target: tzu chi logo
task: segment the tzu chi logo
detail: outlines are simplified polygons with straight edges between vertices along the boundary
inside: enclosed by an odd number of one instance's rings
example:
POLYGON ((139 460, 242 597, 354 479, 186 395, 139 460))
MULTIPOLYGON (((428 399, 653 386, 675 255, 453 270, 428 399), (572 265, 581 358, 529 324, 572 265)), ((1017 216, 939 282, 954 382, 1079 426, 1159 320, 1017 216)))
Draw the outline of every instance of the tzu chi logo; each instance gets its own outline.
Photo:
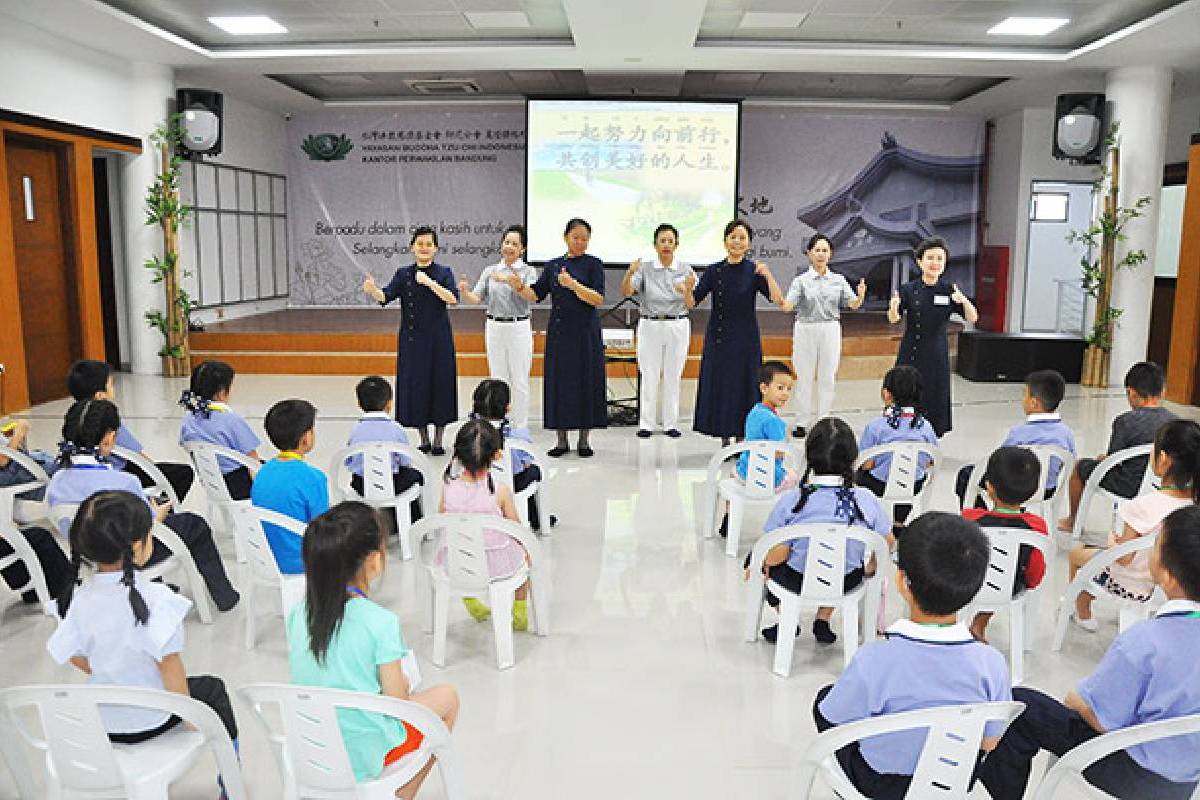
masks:
POLYGON ((310 160, 328 162, 345 159, 346 155, 353 149, 353 143, 343 134, 322 133, 308 136, 301 145, 301 149, 309 156, 310 160))

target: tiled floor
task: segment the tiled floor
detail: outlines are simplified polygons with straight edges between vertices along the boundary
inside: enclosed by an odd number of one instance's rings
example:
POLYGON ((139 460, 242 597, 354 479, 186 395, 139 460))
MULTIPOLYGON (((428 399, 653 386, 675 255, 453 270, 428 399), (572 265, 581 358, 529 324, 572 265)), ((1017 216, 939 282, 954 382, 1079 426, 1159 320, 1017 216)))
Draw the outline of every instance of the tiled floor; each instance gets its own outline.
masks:
MULTIPOLYGON (((715 542, 699 539, 696 530, 697 485, 716 443, 704 437, 636 439, 631 428, 613 428, 593 436, 597 457, 585 462, 571 455, 555 463, 552 485, 559 524, 545 543, 553 561, 553 629, 550 638, 517 635, 517 666, 503 673, 495 670, 490 627, 474 623, 459 606, 452 613, 447 669, 437 670, 427 660, 432 642, 418 624, 414 563, 392 562, 380 600, 397 612, 429 682, 451 682, 460 690, 464 708, 454 736, 473 798, 765 798, 794 797, 790 768, 815 734, 809 710, 815 690, 834 679, 841 668, 841 649, 817 647, 807 633, 798 643, 791 679, 770 674, 771 646, 745 644, 740 637, 741 569, 715 542)), ((953 474, 966 459, 986 455, 1020 417, 1020 385, 968 383, 954 378, 956 430, 942 441, 947 463, 935 482, 935 507, 953 510, 953 474)), ((185 662, 190 672, 220 674, 230 686, 288 679, 282 627, 268 625, 253 653, 241 647, 241 611, 234 610, 206 626, 189 619, 185 662)), ((277 399, 300 394, 319 406, 318 445, 310 461, 325 467, 357 418, 351 378, 239 376, 231 402, 260 432, 263 413, 277 399)), ((1049 651, 1054 599, 1066 580, 1062 554, 1051 568, 1026 683, 1060 696, 1092 668, 1116 633, 1115 613, 1105 607, 1097 635, 1072 630, 1062 653, 1049 651)), ((177 443, 180 381, 122 375, 117 383, 124 419, 158 460, 181 459, 177 443)), ((53 622, 16 607, 0 621, 0 684, 79 681, 77 672, 55 666, 43 650, 53 622)), ((1082 454, 1104 450, 1110 418, 1125 408, 1123 392, 1070 389, 1061 413, 1074 428, 1082 454)), ((278 797, 277 773, 266 741, 247 708, 239 703, 243 763, 252 796, 278 797)), ((877 383, 856 381, 839 384, 834 410, 859 430, 878 409, 877 383)), ((33 408, 33 442, 46 448, 57 441, 65 401, 33 408)), ((173 798, 215 797, 211 768, 204 765, 175 787, 173 798)), ((749 517, 742 546, 749 549, 766 510, 749 517)), ((1006 624, 1001 616, 990 630, 994 643, 1007 647, 1006 624)), ((0 798, 15 797, 10 777, 0 768, 0 798)), ((203 495, 197 486, 185 506, 202 512, 203 495)), ((894 594, 887 604, 889 618, 902 613, 894 594)), ((421 796, 442 797, 436 778, 421 796)), ((463 380, 459 396, 465 402, 475 381, 463 380)), ((1175 408, 1187 417, 1200 418, 1200 408, 1175 408)), ((683 389, 688 416, 694 384, 683 389)), ((221 538, 223 551, 234 565, 228 538, 221 538)), ((538 443, 549 447, 550 435, 538 430, 538 443)))

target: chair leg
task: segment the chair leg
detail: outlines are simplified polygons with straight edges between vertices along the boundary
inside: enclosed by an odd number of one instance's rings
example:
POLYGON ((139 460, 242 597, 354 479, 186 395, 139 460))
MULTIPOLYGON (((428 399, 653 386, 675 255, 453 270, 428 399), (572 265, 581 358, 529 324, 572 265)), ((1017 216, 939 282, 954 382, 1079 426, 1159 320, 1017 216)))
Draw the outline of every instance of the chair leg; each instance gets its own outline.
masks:
POLYGON ((244 582, 246 588, 241 602, 243 606, 245 647, 249 650, 253 650, 256 642, 256 609, 255 604, 257 592, 255 580, 251 579, 244 582))
POLYGON ((1069 586, 1068 593, 1061 598, 1056 621, 1054 639, 1052 643, 1052 651, 1057 652, 1062 650, 1069 623, 1069 618, 1074 606, 1074 601, 1079 592, 1071 592, 1069 586))
POLYGON ((411 508, 406 504, 398 504, 394 508, 402 561, 407 561, 413 559, 413 544, 411 540, 411 508), (401 509, 401 505, 406 506, 401 509))
POLYGON ((1015 685, 1023 682, 1025 642, 1025 620, 1026 612, 1024 600, 1010 604, 1010 665, 1011 683, 1015 685))
POLYGON ((1033 652, 1037 627, 1036 622, 1039 614, 1041 602, 1041 591, 1026 596, 1025 602, 1023 639, 1025 652, 1033 652))
POLYGON ((878 574, 867 581, 864 594, 864 607, 863 616, 860 621, 861 635, 861 641, 865 644, 875 641, 878 636, 877 631, 880 625, 879 620, 884 600, 884 595, 887 589, 887 577, 878 574))
POLYGON ((197 614, 203 624, 212 624, 213 616, 209 600, 208 590, 194 562, 186 552, 177 556, 181 564, 197 614))
POLYGON ((764 604, 764 580, 753 575, 747 582, 745 593, 743 621, 744 619, 744 640, 752 643, 758 640, 762 617, 762 608, 764 604))
POLYGON ((858 599, 842 603, 841 609, 843 614, 842 636, 843 646, 844 665, 848 665, 859 646, 859 610, 858 599))
POLYGON ((240 564, 247 563, 246 547, 240 527, 237 523, 231 509, 224 505, 214 506, 210 504, 210 510, 213 514, 212 519, 221 519, 222 523, 231 533, 234 545, 236 561, 240 564))
POLYGON ((433 646, 432 661, 438 667, 445 667, 446 646, 448 623, 449 595, 449 586, 440 586, 435 583, 433 587, 433 613, 434 617, 433 630, 434 642, 433 646))
POLYGON ((502 670, 512 667, 515 662, 514 639, 512 627, 512 618, 514 598, 514 591, 492 584, 489 588, 489 599, 492 612, 491 617, 495 641, 498 668, 502 670))
POLYGON ((799 623, 800 605, 795 599, 785 596, 780 598, 779 618, 773 668, 773 672, 782 677, 789 677, 791 668, 797 628, 799 623))
POLYGON ((550 512, 548 505, 548 492, 543 491, 540 481, 536 486, 533 495, 537 500, 537 504, 539 527, 539 534, 544 537, 551 535, 550 512))
POLYGON ((531 575, 528 607, 534 616, 535 632, 538 636, 548 636, 550 631, 550 608, 548 591, 544 584, 544 579, 539 577, 536 581, 531 575))
POLYGON ((744 505, 739 497, 730 498, 728 530, 727 531, 726 556, 731 558, 737 556, 744 513, 744 505))

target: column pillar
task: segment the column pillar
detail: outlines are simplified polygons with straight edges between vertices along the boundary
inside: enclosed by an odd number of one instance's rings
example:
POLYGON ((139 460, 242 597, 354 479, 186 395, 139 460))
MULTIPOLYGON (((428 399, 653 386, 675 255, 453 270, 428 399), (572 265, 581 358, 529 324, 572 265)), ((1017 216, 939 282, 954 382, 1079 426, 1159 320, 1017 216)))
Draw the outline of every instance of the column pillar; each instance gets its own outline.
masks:
POLYGON ((1132 66, 1115 69, 1107 74, 1106 97, 1111 104, 1113 120, 1119 122, 1120 151, 1119 204, 1125 207, 1132 206, 1140 196, 1152 198, 1144 216, 1129 222, 1125 229, 1126 241, 1117 245, 1115 258, 1118 262, 1131 250, 1144 250, 1148 258, 1134 269, 1120 269, 1114 276, 1112 306, 1124 309, 1114 334, 1109 383, 1120 387, 1129 367, 1146 358, 1154 284, 1154 254, 1159 216, 1172 78, 1171 69, 1157 66, 1132 66))
POLYGON ((142 138, 144 150, 141 155, 122 157, 119 172, 120 180, 124 263, 117 268, 123 269, 129 340, 129 360, 131 372, 142 374, 160 374, 162 367, 158 352, 163 343, 160 334, 146 323, 143 313, 152 308, 162 311, 165 305, 162 285, 150 283, 150 272, 142 266, 149 257, 162 254, 162 233, 159 227, 145 225, 144 197, 158 170, 161 154, 148 138, 156 126, 165 122, 175 90, 173 69, 166 66, 139 62, 132 65, 133 87, 130 100, 129 116, 131 131, 142 138))

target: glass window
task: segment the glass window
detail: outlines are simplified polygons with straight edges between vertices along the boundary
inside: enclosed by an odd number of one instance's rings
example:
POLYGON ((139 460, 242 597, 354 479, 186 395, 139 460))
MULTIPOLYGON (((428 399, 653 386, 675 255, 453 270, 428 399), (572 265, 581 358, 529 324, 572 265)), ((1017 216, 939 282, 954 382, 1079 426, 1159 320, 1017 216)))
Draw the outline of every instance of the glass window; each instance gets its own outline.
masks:
POLYGON ((1032 196, 1031 211, 1031 220, 1046 222, 1067 222, 1069 217, 1069 194, 1065 192, 1034 192, 1032 196))

